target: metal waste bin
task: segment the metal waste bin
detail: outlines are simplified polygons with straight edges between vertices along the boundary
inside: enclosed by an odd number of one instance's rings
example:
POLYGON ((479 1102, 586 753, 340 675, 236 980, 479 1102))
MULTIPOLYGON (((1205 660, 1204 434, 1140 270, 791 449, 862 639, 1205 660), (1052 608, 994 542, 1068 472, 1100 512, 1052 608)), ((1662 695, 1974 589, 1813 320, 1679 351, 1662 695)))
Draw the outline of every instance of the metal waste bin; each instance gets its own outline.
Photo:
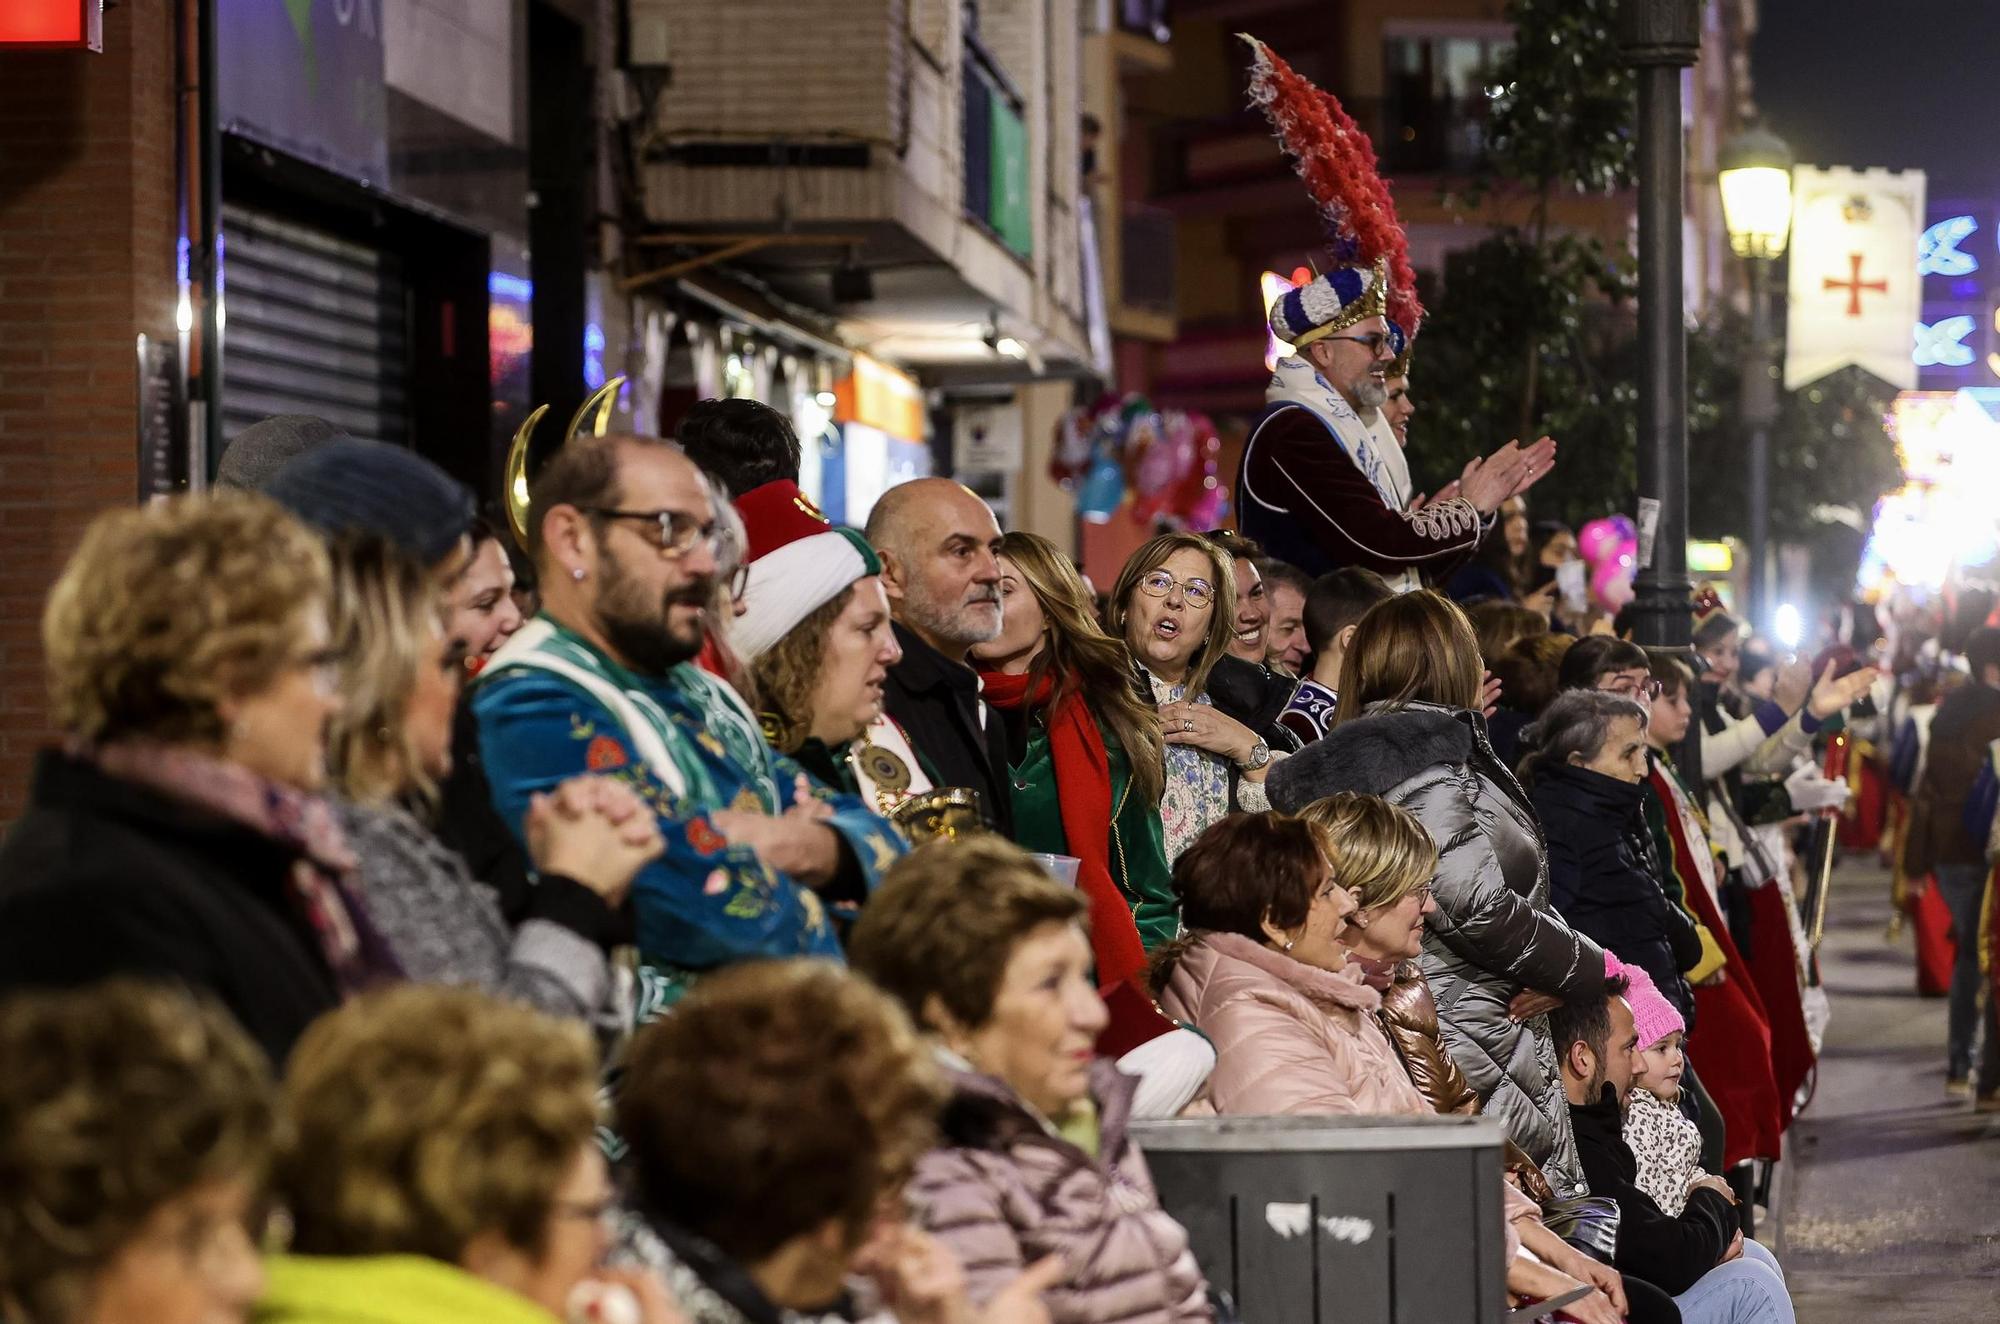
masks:
POLYGON ((1184 1225, 1211 1286, 1228 1291, 1244 1324, 1497 1324, 1506 1315, 1501 1191, 1503 1125, 1485 1117, 1236 1117, 1140 1123, 1131 1132, 1150 1165, 1163 1206, 1184 1225))

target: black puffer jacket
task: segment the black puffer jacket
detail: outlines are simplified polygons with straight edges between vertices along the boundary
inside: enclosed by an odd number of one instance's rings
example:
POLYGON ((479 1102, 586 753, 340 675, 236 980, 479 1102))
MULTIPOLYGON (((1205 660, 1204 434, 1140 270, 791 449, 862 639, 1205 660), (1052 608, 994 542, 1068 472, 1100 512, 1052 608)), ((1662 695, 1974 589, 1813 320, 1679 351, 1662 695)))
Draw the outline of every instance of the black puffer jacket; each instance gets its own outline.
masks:
POLYGON ((1433 887, 1438 909, 1427 922, 1420 965, 1436 1000, 1446 1047, 1482 1100, 1484 1113, 1504 1120, 1510 1135, 1544 1170, 1558 1195, 1581 1193, 1584 1187, 1554 1050, 1544 1017, 1518 1024, 1508 1016, 1508 1002, 1525 988, 1570 998, 1601 996, 1604 978, 1603 951, 1549 908, 1544 842, 1526 795, 1512 775, 1493 755, 1479 714, 1422 702, 1344 722, 1326 737, 1273 767, 1266 784, 1273 807, 1289 813, 1342 789, 1381 796, 1415 814, 1441 852, 1433 887))
POLYGON ((1697 964, 1702 956, 1698 934, 1686 913, 1668 900, 1653 869, 1643 809, 1649 786, 1644 782, 1629 784, 1586 768, 1556 764, 1537 770, 1531 796, 1549 844, 1550 899, 1570 925, 1625 961, 1640 966, 1687 1020, 1692 1018, 1692 995, 1680 972, 1697 964))

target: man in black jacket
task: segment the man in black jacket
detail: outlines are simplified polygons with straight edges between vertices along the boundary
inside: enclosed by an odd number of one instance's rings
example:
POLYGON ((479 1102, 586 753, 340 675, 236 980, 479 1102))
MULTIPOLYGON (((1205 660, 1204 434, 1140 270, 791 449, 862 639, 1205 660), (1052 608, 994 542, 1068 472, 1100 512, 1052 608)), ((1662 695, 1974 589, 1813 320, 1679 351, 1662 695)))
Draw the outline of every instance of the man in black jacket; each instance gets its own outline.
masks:
POLYGON ((1733 1195, 1721 1178, 1704 1177, 1691 1188, 1682 1214, 1672 1218, 1637 1184, 1638 1162, 1623 1137, 1624 1103, 1646 1070, 1632 1014, 1623 996, 1629 985, 1623 976, 1609 976, 1604 998, 1571 1002, 1549 1016, 1580 1157, 1592 1194, 1611 1197, 1621 1212, 1615 1267, 1673 1294, 1687 1324, 1792 1324, 1794 1315, 1781 1270, 1769 1252, 1741 1235, 1733 1195))
POLYGON ((988 825, 1011 837, 1010 769, 1004 728, 979 697, 979 678, 966 660, 971 645, 996 639, 1003 625, 998 550, 1001 534, 991 509, 971 490, 945 478, 922 478, 888 489, 870 512, 864 534, 882 557, 882 580, 890 602, 901 659, 888 670, 884 710, 901 727, 936 787, 970 787, 979 793, 988 825))

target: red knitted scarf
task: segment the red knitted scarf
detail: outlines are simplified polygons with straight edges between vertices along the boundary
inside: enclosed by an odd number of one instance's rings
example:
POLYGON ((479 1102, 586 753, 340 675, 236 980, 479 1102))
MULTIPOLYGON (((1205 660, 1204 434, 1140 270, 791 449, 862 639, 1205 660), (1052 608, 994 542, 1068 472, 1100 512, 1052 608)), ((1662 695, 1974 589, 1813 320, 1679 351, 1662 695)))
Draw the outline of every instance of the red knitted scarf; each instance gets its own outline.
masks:
MULTIPOLYGON (((1079 858, 1078 885, 1089 905, 1091 939, 1099 987, 1109 989, 1143 970, 1148 962, 1130 906, 1110 872, 1109 841, 1113 811, 1110 767, 1103 736, 1082 695, 1073 689, 1046 719, 1057 787, 1060 816, 1069 851, 1079 858)), ((1003 711, 1047 709, 1054 689, 1053 678, 1045 675, 1030 691, 1030 675, 981 672, 982 698, 1003 711)))

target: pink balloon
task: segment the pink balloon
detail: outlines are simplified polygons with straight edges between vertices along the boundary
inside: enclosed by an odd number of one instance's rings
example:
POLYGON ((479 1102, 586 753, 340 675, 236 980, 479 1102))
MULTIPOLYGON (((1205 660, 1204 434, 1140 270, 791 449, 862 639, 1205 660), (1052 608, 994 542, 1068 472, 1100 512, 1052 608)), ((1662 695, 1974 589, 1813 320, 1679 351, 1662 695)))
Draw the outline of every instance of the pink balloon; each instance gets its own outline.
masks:
POLYGON ((1578 531, 1577 542, 1580 555, 1594 566, 1613 553, 1620 540, 1619 533, 1613 518, 1606 517, 1590 521, 1578 531))
POLYGON ((1602 563, 1593 571, 1590 582, 1591 599, 1603 610, 1615 613, 1633 599, 1632 572, 1629 566, 1622 566, 1613 561, 1602 563))

